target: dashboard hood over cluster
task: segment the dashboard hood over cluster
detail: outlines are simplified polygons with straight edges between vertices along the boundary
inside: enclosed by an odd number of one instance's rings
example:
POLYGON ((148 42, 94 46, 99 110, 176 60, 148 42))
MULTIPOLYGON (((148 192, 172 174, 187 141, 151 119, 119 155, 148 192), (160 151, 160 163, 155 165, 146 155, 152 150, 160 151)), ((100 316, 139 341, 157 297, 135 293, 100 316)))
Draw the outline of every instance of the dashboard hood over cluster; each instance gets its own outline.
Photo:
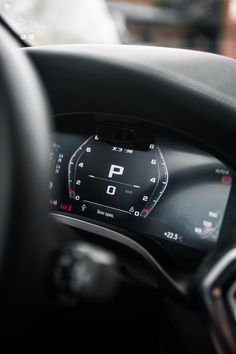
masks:
POLYGON ((205 144, 225 158, 229 164, 234 164, 234 157, 235 141, 229 132, 234 132, 236 107, 235 99, 236 85, 236 62, 231 59, 217 55, 187 50, 153 47, 125 46, 113 45, 109 46, 99 45, 58 45, 23 49, 32 58, 42 75, 50 96, 55 114, 93 111, 142 117, 149 121, 177 130, 205 144))

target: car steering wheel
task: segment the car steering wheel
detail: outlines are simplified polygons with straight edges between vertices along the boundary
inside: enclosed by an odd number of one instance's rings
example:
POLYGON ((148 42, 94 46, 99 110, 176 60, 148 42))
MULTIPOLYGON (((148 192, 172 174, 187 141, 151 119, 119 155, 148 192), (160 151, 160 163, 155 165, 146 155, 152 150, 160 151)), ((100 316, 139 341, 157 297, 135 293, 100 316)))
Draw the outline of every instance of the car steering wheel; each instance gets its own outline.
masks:
MULTIPOLYGON (((16 45, 4 30, 0 28, 0 90, 1 94, 0 115, 0 188, 1 202, 0 225, 0 283, 1 303, 9 307, 46 305, 47 299, 47 284, 52 252, 56 249, 55 230, 51 227, 47 207, 48 174, 49 170, 48 160, 49 142, 49 113, 47 103, 38 77, 31 63, 24 53, 16 49, 16 45)), ((193 299, 199 299, 204 308, 217 347, 230 353, 235 353, 236 287, 235 279, 236 267, 236 247, 235 238, 231 237, 231 243, 220 249, 216 249, 211 253, 200 267, 193 283, 193 299)))

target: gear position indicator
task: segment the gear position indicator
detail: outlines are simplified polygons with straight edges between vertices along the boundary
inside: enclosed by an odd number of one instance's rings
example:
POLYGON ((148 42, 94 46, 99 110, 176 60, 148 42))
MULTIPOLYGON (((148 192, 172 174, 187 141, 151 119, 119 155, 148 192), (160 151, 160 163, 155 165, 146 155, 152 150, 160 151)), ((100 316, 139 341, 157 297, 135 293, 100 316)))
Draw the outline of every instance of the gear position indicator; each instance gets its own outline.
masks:
POLYGON ((154 144, 150 144, 147 150, 140 150, 128 149, 112 145, 104 141, 100 140, 98 136, 91 136, 76 150, 69 161, 68 174, 69 195, 71 199, 75 199, 81 206, 86 205, 87 209, 91 207, 108 212, 115 217, 118 213, 128 214, 134 217, 139 217, 146 218, 156 205, 166 189, 168 182, 168 170, 163 156, 160 147, 154 144))

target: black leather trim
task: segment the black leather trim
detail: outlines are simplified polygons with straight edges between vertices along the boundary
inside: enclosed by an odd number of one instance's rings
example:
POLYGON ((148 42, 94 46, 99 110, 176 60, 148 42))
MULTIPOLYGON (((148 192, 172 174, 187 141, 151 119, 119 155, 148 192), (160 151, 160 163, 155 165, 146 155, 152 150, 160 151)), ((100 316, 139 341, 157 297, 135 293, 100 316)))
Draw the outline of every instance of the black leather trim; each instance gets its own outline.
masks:
POLYGON ((28 48, 24 49, 34 61, 40 72, 49 93, 55 114, 74 112, 103 112, 133 116, 178 130, 210 146, 219 151, 231 165, 236 166, 234 151, 236 147, 235 133, 236 129, 236 102, 234 98, 236 90, 236 61, 222 56, 186 50, 152 47, 118 46, 88 45, 69 45, 28 48))

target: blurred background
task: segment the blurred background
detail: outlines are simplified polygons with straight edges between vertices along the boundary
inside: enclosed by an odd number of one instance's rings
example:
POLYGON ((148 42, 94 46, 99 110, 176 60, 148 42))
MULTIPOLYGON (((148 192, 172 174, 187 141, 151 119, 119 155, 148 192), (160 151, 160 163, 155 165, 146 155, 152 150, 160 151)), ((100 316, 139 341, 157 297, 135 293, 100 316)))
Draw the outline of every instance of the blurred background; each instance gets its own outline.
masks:
POLYGON ((236 0, 122 0, 118 1, 110 0, 0 0, 0 14, 14 29, 19 34, 21 38, 33 45, 68 43, 84 43, 109 44, 114 43, 162 46, 187 48, 197 50, 202 50, 217 53, 236 58, 236 0))

